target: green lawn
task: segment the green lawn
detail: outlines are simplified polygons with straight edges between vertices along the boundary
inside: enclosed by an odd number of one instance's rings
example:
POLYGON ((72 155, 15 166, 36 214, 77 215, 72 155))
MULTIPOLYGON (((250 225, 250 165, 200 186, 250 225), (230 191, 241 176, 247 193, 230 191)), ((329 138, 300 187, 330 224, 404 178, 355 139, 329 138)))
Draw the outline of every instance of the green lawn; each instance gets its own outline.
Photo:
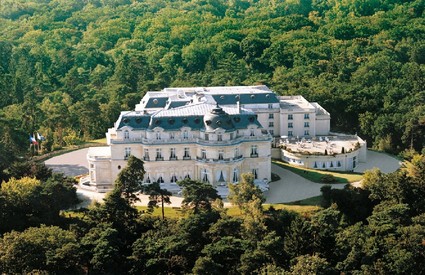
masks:
POLYGON ((106 145, 106 138, 104 138, 100 139, 90 140, 86 143, 93 143, 101 145, 101 144, 106 145))
POLYGON ((326 174, 330 174, 334 176, 336 180, 336 183, 349 183, 359 181, 362 179, 362 174, 359 173, 343 172, 325 171, 309 169, 294 166, 284 162, 276 160, 271 161, 277 165, 299 175, 313 182, 322 183, 321 178, 326 174))

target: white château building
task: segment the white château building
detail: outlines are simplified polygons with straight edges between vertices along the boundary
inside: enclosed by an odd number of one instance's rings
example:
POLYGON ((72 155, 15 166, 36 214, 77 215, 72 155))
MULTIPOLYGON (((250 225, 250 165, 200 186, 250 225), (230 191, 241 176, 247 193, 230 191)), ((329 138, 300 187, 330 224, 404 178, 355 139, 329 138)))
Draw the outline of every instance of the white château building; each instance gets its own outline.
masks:
MULTIPOLYGON (((147 92, 134 111, 126 111, 121 113, 113 128, 109 129, 106 135, 108 147, 91 147, 88 152, 89 176, 84 185, 100 192, 105 192, 111 189, 120 170, 125 167, 128 156, 133 155, 143 160, 146 173, 144 179, 146 183, 155 182, 172 184, 185 178, 195 179, 220 186, 230 182, 238 182, 241 173, 253 172, 255 179, 269 181, 271 176, 271 166, 272 148, 278 145, 281 139, 308 139, 318 136, 330 135, 330 114, 317 103, 310 103, 301 96, 278 96, 265 86, 241 86, 239 87, 168 88, 158 92, 147 92)), ((284 158, 283 148, 277 157, 284 158)))

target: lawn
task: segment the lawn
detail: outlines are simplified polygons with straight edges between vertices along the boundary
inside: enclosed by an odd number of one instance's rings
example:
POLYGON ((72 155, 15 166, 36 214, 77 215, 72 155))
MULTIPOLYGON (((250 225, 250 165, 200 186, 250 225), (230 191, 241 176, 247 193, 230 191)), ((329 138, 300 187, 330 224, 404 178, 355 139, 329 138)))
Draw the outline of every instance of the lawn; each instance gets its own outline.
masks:
MULTIPOLYGON (((318 197, 314 197, 286 204, 263 204, 264 210, 268 210, 270 206, 276 209, 285 209, 289 211, 293 211, 298 213, 304 216, 313 214, 321 209, 320 204, 321 196, 316 196, 318 197)), ((186 216, 180 207, 167 207, 167 205, 164 209, 165 217, 167 218, 178 219, 186 216)), ((67 210, 61 212, 65 217, 74 218, 82 218, 85 214, 84 212, 73 210, 67 210)), ((228 215, 233 216, 241 216, 240 210, 235 206, 226 207, 228 215)), ((158 216, 160 217, 162 216, 161 207, 155 209, 153 213, 148 215, 158 216)), ((147 212, 147 206, 135 206, 140 211, 147 212)))
POLYGON ((337 181, 334 183, 350 183, 360 181, 362 178, 362 174, 359 173, 345 172, 325 171, 309 169, 294 166, 284 162, 276 160, 271 161, 277 165, 292 172, 305 178, 313 182, 322 183, 321 179, 324 175, 329 174, 333 175, 337 181))

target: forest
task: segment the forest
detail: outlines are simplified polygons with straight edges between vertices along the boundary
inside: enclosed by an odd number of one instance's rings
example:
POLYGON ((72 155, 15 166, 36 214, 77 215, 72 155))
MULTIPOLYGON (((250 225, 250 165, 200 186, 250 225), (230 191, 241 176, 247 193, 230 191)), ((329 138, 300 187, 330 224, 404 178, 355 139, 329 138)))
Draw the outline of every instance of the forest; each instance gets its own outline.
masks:
POLYGON ((77 204, 73 180, 53 173, 43 165, 29 164, 29 169, 15 169, 14 177, 1 185, 0 193, 0 273, 5 274, 215 274, 295 274, 425 274, 425 160, 425 156, 417 154, 410 161, 406 161, 403 169, 389 174, 384 174, 377 170, 366 172, 362 189, 348 185, 343 189, 334 189, 329 185, 322 187, 322 209, 302 214, 295 212, 264 205, 264 195, 254 183, 252 174, 242 174, 240 184, 230 186, 228 200, 239 209, 239 215, 230 215, 212 185, 187 179, 177 183, 183 188, 182 214, 179 218, 151 215, 149 210, 167 203, 171 194, 154 183, 146 187, 140 185, 138 179, 144 178, 143 161, 131 156, 128 164, 118 176, 114 190, 107 195, 103 203, 95 203, 88 208, 68 214, 58 211, 77 204), (149 209, 143 212, 135 208, 136 194, 141 191, 149 195, 149 209))
POLYGON ((286 95, 301 94, 310 101, 317 101, 332 114, 332 131, 356 133, 367 140, 371 147, 397 154, 409 148, 420 152, 425 144, 425 42, 424 2, 400 0, 209 0, 2 0, 0 4, 0 124, 0 151, 4 152, 1 161, 10 163, 13 156, 21 156, 28 151, 28 134, 38 132, 46 138, 43 147, 44 152, 96 138, 101 138, 118 117, 121 110, 132 110, 146 91, 160 90, 166 87, 240 85, 265 84, 279 94, 286 95))
POLYGON ((425 88, 425 2, 421 0, 156 0, 0 0, 0 274, 67 274, 425 274, 425 88), (29 135, 43 134, 42 154, 103 136, 122 110, 131 110, 146 92, 167 87, 265 84, 280 95, 300 94, 310 101, 317 101, 332 114, 332 131, 358 133, 372 148, 405 156, 403 168, 389 175, 373 169, 364 175, 363 188, 348 186, 341 190, 322 187, 322 207, 319 211, 303 214, 264 205, 264 196, 252 183, 252 178, 247 174, 238 186, 232 188, 229 200, 239 211, 240 215, 230 215, 211 186, 188 180, 179 183, 183 188, 182 218, 158 217, 134 207, 136 192, 144 192, 152 197, 149 210, 166 203, 170 193, 154 185, 144 189, 135 181, 142 176, 141 162, 134 158, 117 178, 116 187, 103 202, 69 214, 61 210, 75 207, 78 202, 74 179, 53 173, 40 162, 29 159, 29 135))

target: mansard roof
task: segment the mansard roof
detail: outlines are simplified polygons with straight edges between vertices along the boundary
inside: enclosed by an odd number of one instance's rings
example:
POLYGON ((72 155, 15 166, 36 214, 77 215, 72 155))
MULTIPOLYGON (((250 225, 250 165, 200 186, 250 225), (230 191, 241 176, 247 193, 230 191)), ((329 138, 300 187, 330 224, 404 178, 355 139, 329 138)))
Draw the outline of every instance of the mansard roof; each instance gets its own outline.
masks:
POLYGON ((144 130, 148 129, 152 130, 159 127, 165 130, 177 131, 184 127, 188 127, 194 130, 212 131, 218 128, 221 128, 227 131, 232 131, 238 129, 245 129, 251 124, 261 127, 257 119, 257 115, 253 112, 245 109, 241 109, 234 107, 219 107, 215 105, 206 103, 196 103, 170 109, 162 109, 154 113, 147 113, 134 111, 132 112, 123 112, 117 122, 117 129, 121 129, 124 127, 130 127, 139 130, 144 130))
POLYGON ((210 98, 216 103, 220 105, 236 105, 238 101, 241 104, 266 104, 279 103, 279 99, 274 92, 264 85, 258 86, 238 86, 216 87, 205 87, 183 88, 167 88, 162 91, 148 91, 141 101, 140 105, 143 109, 172 108, 176 108, 195 101, 209 101, 210 98))

